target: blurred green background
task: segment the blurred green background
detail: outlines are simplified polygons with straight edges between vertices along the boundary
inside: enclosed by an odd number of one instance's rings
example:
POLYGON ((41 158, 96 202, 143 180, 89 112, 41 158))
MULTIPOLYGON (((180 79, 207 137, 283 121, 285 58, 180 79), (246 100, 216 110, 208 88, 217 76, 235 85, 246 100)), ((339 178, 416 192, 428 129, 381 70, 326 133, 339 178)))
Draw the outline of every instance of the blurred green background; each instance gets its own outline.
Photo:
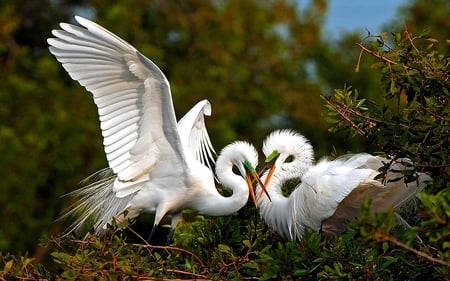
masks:
MULTIPOLYGON (((64 230, 64 223, 54 221, 68 202, 62 195, 78 187, 79 181, 107 165, 103 150, 96 108, 89 93, 76 82, 71 79, 48 50, 46 40, 59 22, 72 22, 75 14, 88 17, 128 41, 159 66, 170 80, 176 113, 179 118, 198 101, 206 98, 212 103, 213 115, 205 121, 213 144, 217 151, 233 140, 247 140, 259 147, 264 137, 271 131, 278 128, 295 128, 310 139, 316 150, 316 157, 336 153, 367 151, 372 153, 375 149, 363 140, 327 132, 326 120, 322 114, 324 103, 319 95, 330 95, 334 89, 349 85, 359 90, 361 96, 373 100, 382 99, 378 73, 372 71, 370 57, 364 58, 359 73, 354 71, 360 49, 354 44, 363 40, 364 33, 324 34, 324 21, 329 5, 327 0, 309 1, 300 9, 297 1, 245 1, 235 0, 213 1, 166 1, 94 0, 90 1, 62 0, 4 0, 0 6, 0 75, 2 82, 0 89, 0 209, 0 251, 39 257, 42 253, 39 241, 64 230)), ((397 12, 396 21, 387 23, 383 30, 389 33, 402 30, 405 24, 410 32, 419 33, 427 29, 432 37, 442 40, 450 37, 450 3, 446 0, 407 1, 397 12)))

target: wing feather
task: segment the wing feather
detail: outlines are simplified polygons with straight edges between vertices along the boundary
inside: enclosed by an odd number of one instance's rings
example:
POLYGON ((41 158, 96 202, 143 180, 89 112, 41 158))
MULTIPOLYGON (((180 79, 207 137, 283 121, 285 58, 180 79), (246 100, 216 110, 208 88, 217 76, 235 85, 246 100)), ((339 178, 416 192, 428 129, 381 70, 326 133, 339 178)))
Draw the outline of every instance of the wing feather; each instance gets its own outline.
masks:
POLYGON ((108 104, 113 104, 113 103, 128 99, 137 99, 139 98, 136 92, 132 89, 126 89, 112 95, 106 96, 99 96, 96 98, 97 104, 97 106, 102 107, 110 105, 108 104))
POLYGON ((49 50, 62 64, 71 77, 92 93, 98 109, 106 156, 111 169, 117 175, 117 179, 114 183, 114 190, 124 196, 128 194, 127 190, 136 190, 129 188, 131 182, 138 182, 147 177, 160 159, 171 159, 186 168, 185 160, 180 138, 178 134, 176 120, 172 102, 169 83, 163 73, 155 64, 140 53, 132 46, 117 36, 100 26, 84 18, 74 17, 81 26, 62 23, 59 30, 55 30, 51 33, 57 38, 48 38, 49 50))
POLYGON ((215 157, 216 153, 211 142, 206 128, 204 116, 211 116, 211 104, 206 99, 199 102, 187 113, 178 121, 179 132, 182 140, 187 142, 184 144, 194 157, 203 164, 207 166, 212 170, 215 162, 215 157))
POLYGON ((351 162, 344 159, 337 159, 333 161, 328 161, 327 159, 323 159, 309 169, 301 179, 301 184, 292 193, 290 197, 291 204, 295 204, 300 207, 294 209, 290 208, 294 224, 293 229, 302 228, 302 225, 294 225, 299 222, 319 232, 322 225, 322 221, 332 216, 339 204, 357 187, 373 174, 373 169, 357 169, 361 158, 351 162))
MULTIPOLYGON (((136 124, 139 118, 139 116, 135 114, 136 116, 131 117, 131 116, 124 122, 120 123, 117 125, 113 127, 106 129, 105 129, 103 134, 105 139, 107 139, 111 136, 126 128, 130 129, 129 134, 132 135, 133 133, 137 133, 136 124)), ((103 143, 106 145, 110 145, 113 143, 103 143)), ((134 112, 130 112, 130 114, 134 114, 134 112)), ((121 117, 116 117, 119 118, 121 117)))
POLYGON ((123 108, 130 108, 128 109, 134 108, 136 107, 136 103, 135 99, 128 99, 124 100, 109 104, 108 105, 103 107, 99 107, 98 110, 100 116, 106 115, 114 113, 119 110, 123 108))
POLYGON ((109 145, 105 145, 105 152, 108 153, 112 153, 117 150, 126 145, 132 145, 132 140, 137 138, 138 136, 136 132, 134 132, 130 134, 118 141, 109 145))

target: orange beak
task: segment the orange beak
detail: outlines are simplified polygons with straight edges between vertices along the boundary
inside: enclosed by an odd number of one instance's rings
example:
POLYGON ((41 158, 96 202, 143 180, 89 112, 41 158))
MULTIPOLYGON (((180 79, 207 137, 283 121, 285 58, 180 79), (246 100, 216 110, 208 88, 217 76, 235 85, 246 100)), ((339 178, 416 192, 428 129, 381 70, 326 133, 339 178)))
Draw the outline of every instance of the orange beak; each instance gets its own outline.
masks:
POLYGON ((269 198, 270 200, 270 197, 267 192, 265 188, 265 186, 267 186, 269 182, 271 177, 272 177, 275 170, 276 165, 273 165, 270 169, 266 178, 265 179, 263 186, 262 184, 263 188, 260 192, 258 196, 259 197, 261 197, 263 193, 263 190, 269 198))
POLYGON ((253 186, 252 181, 249 174, 247 172, 246 175, 246 179, 245 177, 250 193, 250 195, 255 206, 257 209, 257 203, 254 190, 253 186))
POLYGON ((261 189, 261 194, 264 192, 268 197, 271 202, 271 200, 270 196, 268 193, 265 187, 265 186, 260 179, 258 174, 255 172, 257 171, 249 172, 247 170, 246 175, 246 181, 250 191, 250 195, 252 198, 253 203, 254 201, 255 207, 257 207, 256 194, 254 190, 252 181, 250 175, 253 176, 254 180, 261 186, 262 190, 261 189))

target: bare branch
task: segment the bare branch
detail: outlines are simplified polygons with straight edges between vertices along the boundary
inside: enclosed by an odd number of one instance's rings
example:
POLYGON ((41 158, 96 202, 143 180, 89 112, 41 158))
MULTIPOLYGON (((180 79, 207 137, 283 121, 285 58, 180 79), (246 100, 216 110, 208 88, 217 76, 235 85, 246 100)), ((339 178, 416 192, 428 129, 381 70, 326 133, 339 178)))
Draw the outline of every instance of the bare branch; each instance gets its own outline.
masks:
POLYGON ((395 238, 384 234, 385 233, 377 233, 375 238, 379 238, 383 241, 387 241, 392 243, 396 245, 414 253, 419 256, 423 257, 435 263, 437 263, 445 266, 450 267, 450 263, 440 259, 431 256, 421 251, 417 250, 412 247, 405 244, 399 241, 395 238))
MULTIPOLYGON (((397 62, 391 60, 385 57, 380 55, 373 51, 367 48, 361 42, 356 44, 364 51, 379 59, 384 61, 390 64, 397 64, 397 62)), ((406 67, 405 65, 404 67, 406 67)))

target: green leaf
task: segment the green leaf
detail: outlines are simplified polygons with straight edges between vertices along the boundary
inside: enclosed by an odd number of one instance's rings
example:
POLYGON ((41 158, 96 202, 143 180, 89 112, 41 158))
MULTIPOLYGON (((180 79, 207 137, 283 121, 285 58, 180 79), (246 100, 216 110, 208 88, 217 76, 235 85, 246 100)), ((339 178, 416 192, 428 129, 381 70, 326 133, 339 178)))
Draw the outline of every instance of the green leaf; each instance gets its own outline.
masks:
POLYGON ((10 261, 6 262, 4 267, 3 270, 4 273, 9 273, 11 270, 14 264, 14 260, 8 260, 10 261))
POLYGON ((382 248, 384 253, 386 253, 386 251, 387 251, 389 247, 389 243, 385 241, 384 243, 383 241, 382 248))
POLYGON ((219 251, 227 254, 232 252, 231 248, 227 245, 223 244, 219 244, 218 247, 219 251))
POLYGON ((245 240, 243 240, 242 243, 249 249, 253 248, 252 247, 251 242, 247 239, 245 240))

